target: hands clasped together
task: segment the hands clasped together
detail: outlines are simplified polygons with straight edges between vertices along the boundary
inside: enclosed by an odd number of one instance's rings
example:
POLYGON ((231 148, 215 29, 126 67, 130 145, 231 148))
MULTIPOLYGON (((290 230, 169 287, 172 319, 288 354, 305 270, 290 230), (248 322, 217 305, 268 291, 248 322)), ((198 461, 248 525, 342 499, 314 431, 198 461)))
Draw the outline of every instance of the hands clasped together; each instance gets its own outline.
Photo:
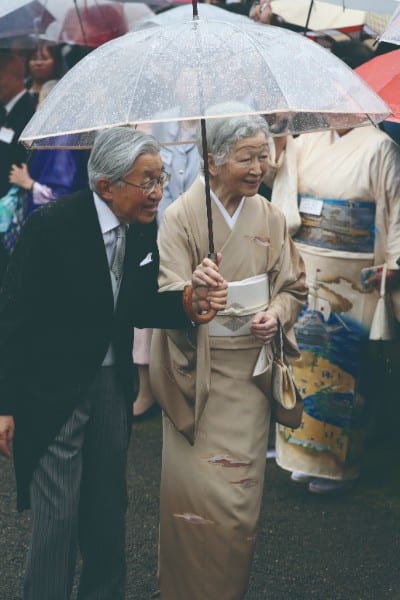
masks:
POLYGON ((217 311, 224 310, 227 304, 228 288, 227 283, 218 270, 222 257, 221 253, 217 253, 217 264, 208 258, 203 259, 202 263, 198 265, 192 275, 193 296, 192 297, 193 308, 195 312, 208 311, 217 311))

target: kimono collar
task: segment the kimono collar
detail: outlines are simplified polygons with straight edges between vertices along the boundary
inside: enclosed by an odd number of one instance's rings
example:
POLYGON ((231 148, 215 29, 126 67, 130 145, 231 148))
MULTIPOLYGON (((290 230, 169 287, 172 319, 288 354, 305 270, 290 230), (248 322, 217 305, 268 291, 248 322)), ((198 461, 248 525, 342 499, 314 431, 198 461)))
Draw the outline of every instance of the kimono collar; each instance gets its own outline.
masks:
MULTIPOLYGON (((234 227, 242 209, 244 204, 245 197, 242 197, 240 202, 233 215, 231 216, 225 208, 221 201, 219 199, 214 192, 210 189, 211 198, 212 198, 216 205, 219 209, 227 224, 232 231, 234 227)), ((200 176, 201 181, 205 184, 204 176, 200 176)))

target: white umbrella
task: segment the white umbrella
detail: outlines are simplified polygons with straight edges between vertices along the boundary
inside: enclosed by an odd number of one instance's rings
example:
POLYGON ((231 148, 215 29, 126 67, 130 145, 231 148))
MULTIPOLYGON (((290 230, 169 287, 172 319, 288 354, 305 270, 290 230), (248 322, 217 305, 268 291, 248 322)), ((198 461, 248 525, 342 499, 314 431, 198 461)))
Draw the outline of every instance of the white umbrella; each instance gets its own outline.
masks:
POLYGON ((379 36, 379 41, 382 41, 394 44, 400 45, 400 5, 399 5, 381 36, 379 36))
POLYGON ((360 0, 356 2, 352 0, 306 0, 272 0, 271 6, 274 13, 281 16, 287 22, 316 31, 329 30, 340 30, 348 28, 360 27, 374 20, 375 24, 379 21, 380 33, 386 25, 393 7, 398 5, 397 0, 360 0))
POLYGON ((375 12, 379 13, 392 14, 398 4, 398 0, 322 0, 325 2, 339 6, 345 9, 359 10, 364 11, 375 12))

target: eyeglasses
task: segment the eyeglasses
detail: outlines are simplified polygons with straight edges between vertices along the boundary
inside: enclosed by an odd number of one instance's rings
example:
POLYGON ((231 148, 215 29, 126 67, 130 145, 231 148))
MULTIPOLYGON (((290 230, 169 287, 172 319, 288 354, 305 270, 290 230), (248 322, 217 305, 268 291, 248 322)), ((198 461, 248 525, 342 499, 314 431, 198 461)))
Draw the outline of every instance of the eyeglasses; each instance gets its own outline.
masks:
POLYGON ((163 190, 167 186, 171 178, 170 174, 166 172, 162 172, 159 178, 151 180, 144 184, 140 185, 127 181, 123 179, 122 181, 126 184, 131 186, 142 190, 145 196, 148 196, 152 194, 159 185, 163 190))

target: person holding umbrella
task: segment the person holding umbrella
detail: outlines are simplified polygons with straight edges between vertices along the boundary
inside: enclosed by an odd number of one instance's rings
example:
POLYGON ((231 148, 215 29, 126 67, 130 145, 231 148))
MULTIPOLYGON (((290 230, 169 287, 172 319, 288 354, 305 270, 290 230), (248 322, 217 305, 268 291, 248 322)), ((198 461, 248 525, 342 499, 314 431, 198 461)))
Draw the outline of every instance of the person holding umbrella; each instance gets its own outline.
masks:
MULTIPOLYGON (((269 349, 279 323, 283 326, 286 351, 296 357, 298 352, 291 328, 307 296, 303 263, 288 234, 283 214, 257 193, 268 164, 269 134, 267 124, 260 115, 244 115, 236 117, 208 119, 207 125, 208 164, 212 202, 212 217, 216 248, 225 251, 220 273, 229 282, 228 307, 208 325, 201 325, 194 331, 159 330, 154 332, 150 365, 153 393, 164 409, 163 461, 161 474, 159 579, 161 600, 240 600, 246 591, 253 554, 263 486, 266 450, 271 407, 270 400, 258 386, 252 374, 258 356, 264 344, 269 349)), ((204 180, 201 173, 191 187, 166 209, 159 235, 160 259, 160 291, 182 290, 198 258, 208 247, 204 180)), ((221 114, 243 113, 247 110, 233 102, 220 106, 221 114)))
POLYGON ((0 297, 0 452, 9 457, 13 438, 19 510, 32 507, 32 534, 25 575, 24 600, 67 600, 71 595, 78 542, 83 560, 78 597, 122 600, 125 596, 125 515, 127 499, 125 472, 134 380, 131 361, 133 327, 166 327, 192 329, 200 309, 223 309, 226 304, 226 285, 215 264, 207 258, 194 268, 187 283, 193 285, 192 304, 184 303, 181 291, 161 295, 157 293, 158 256, 155 221, 163 187, 168 179, 163 169, 158 142, 153 137, 125 126, 102 131, 95 139, 88 165, 89 189, 48 204, 32 213, 13 252, 0 297))

